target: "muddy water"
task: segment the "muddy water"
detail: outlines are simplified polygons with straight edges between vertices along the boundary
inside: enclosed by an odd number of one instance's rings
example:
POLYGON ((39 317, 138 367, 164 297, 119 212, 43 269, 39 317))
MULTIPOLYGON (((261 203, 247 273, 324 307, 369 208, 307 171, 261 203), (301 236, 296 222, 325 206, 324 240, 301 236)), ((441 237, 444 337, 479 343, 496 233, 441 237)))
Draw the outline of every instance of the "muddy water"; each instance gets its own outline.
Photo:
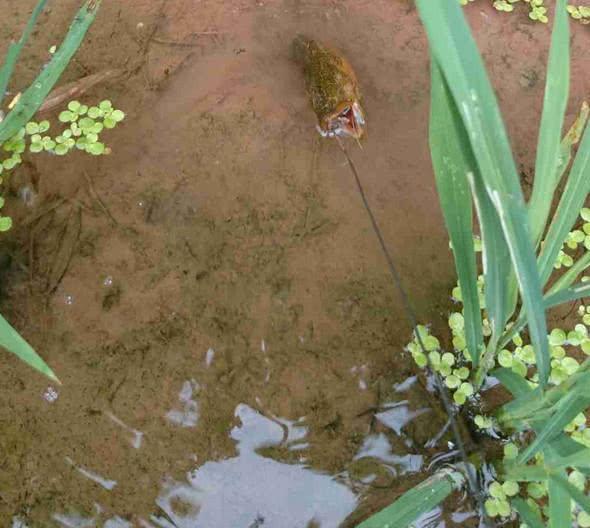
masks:
MULTIPOLYGON (((368 139, 362 149, 349 145, 374 208, 422 320, 440 321, 448 311, 453 274, 432 180, 427 148, 428 70, 426 45, 410 1, 307 1, 131 0, 105 3, 85 44, 67 71, 64 82, 111 68, 125 68, 129 75, 84 94, 84 103, 108 97, 129 116, 121 127, 105 136, 113 154, 99 159, 35 157, 14 176, 8 205, 17 227, 3 244, 11 259, 3 271, 1 310, 59 373, 63 386, 50 385, 8 355, 3 355, 0 418, 0 526, 305 527, 352 526, 423 478, 433 460, 447 450, 446 417, 402 349, 410 331, 341 154, 335 144, 317 137, 299 69, 289 59, 289 43, 301 30, 343 49, 359 75, 368 116, 368 139), (18 189, 33 188, 35 199, 29 206, 18 200, 18 189), (66 274, 56 282, 55 271, 66 265, 66 274)), ((542 92, 547 29, 518 16, 506 18, 478 2, 468 10, 505 111, 525 180, 529 177, 542 92)), ((19 84, 28 82, 65 29, 78 2, 53 2, 16 73, 19 84)), ((589 34, 579 27, 574 34, 573 113, 590 87, 581 65, 589 34)), ((421 521, 423 525, 466 525, 475 519, 457 496, 421 521)), ((14 36, 34 1, 0 2, 11 17, 0 22, 1 42, 14 36)))

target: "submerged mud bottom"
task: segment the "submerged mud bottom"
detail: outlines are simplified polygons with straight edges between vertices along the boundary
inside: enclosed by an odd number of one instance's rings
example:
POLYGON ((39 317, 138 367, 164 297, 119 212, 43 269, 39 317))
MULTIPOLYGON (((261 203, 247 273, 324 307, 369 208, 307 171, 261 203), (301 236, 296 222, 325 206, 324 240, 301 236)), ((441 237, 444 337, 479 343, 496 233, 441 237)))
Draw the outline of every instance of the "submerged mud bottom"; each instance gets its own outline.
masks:
MULTIPOLYGON (((453 458, 447 416, 403 349, 411 333, 342 154, 334 140, 318 137, 301 69, 290 59, 289 44, 300 30, 341 50, 356 70, 370 129, 361 149, 347 139, 369 200, 422 323, 443 323, 451 309, 448 293, 456 281, 427 148, 429 99, 428 48, 412 1, 278 0, 273 2, 168 0, 102 3, 96 22, 59 84, 65 84, 108 70, 126 70, 129 74, 88 90, 80 99, 88 106, 107 98, 128 115, 122 125, 104 136, 113 153, 102 157, 30 155, 11 176, 3 213, 14 218, 14 229, 3 234, 1 314, 25 336, 59 376, 64 385, 53 386, 8 354, 1 352, 0 421, 0 525, 33 528, 190 526, 196 528, 281 528, 287 511, 300 525, 353 527, 453 458)), ((494 82, 501 83, 499 97, 517 156, 526 172, 535 163, 530 131, 536 129, 543 94, 548 29, 515 13, 505 16, 482 0, 466 9, 494 82)), ((11 90, 21 90, 36 75, 80 4, 75 0, 51 3, 24 50, 11 90)), ((458 494, 419 522, 425 527, 477 526, 477 520, 458 494)), ((577 32, 572 42, 572 93, 575 108, 590 88, 585 61, 590 33, 577 32)), ((4 44, 17 39, 37 0, 0 0, 4 44)), ((355 108, 338 117, 350 126, 355 108)), ((46 116, 57 130, 59 110, 46 116)))
MULTIPOLYGON (((410 432, 415 421, 422 419, 422 430, 428 417, 437 422, 431 407, 417 407, 407 398, 412 397, 419 386, 417 376, 412 376, 402 382, 392 385, 392 394, 398 395, 397 400, 382 404, 375 414, 376 423, 365 436, 346 469, 334 475, 314 470, 307 464, 310 445, 309 423, 305 416, 293 421, 274 416, 267 416, 245 404, 239 404, 234 411, 235 426, 228 432, 237 455, 199 463, 197 455, 191 455, 196 465, 180 480, 166 474, 162 475, 152 514, 146 515, 110 511, 101 503, 95 501, 92 513, 85 515, 71 507, 66 511, 54 511, 50 518, 55 525, 65 528, 130 528, 136 526, 147 528, 237 528, 287 527, 332 528, 355 525, 347 521, 374 490, 395 489, 398 481, 402 483, 406 477, 420 474, 448 456, 444 451, 445 442, 440 440, 449 425, 443 422, 440 431, 433 430, 430 437, 410 432), (426 456, 417 442, 429 444, 431 456, 426 456), (408 454, 395 453, 393 445, 403 445, 408 454)), ((194 379, 182 384, 177 403, 165 415, 168 426, 198 431, 202 418, 198 400, 204 391, 194 379)), ((67 457, 63 462, 74 469, 73 479, 85 479, 111 493, 116 493, 118 482, 67 457)), ((128 425, 110 412, 107 417, 117 426, 117 436, 140 453, 145 443, 144 433, 128 425)), ((415 522, 417 528, 446 527, 442 508, 437 508, 415 522)), ((450 518, 462 523, 476 516, 458 504, 450 518)), ((16 515, 12 522, 12 528, 32 528, 16 515)), ((211 348, 205 356, 209 367, 215 361, 211 348)), ((361 374, 358 385, 363 388, 362 369, 354 368, 352 374, 361 374)))

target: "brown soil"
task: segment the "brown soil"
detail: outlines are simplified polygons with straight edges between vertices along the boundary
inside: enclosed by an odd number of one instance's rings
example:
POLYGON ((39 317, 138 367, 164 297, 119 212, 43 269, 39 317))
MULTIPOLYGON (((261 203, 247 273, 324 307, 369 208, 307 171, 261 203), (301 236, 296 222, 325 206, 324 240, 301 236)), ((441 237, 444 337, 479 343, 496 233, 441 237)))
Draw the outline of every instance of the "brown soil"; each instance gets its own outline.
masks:
MULTIPOLYGON (((3 354, 0 417, 0 526, 7 526, 17 514, 31 526, 49 526, 52 513, 74 511, 89 514, 98 502, 108 517, 116 514, 134 523, 156 511, 154 503, 165 476, 179 480, 196 465, 236 455, 235 444, 229 436, 237 404, 246 403, 268 417, 305 418, 308 429, 307 465, 333 475, 346 472, 368 433, 378 431, 371 410, 397 398, 391 386, 415 373, 403 346, 411 332, 342 154, 333 142, 317 137, 300 70, 289 60, 289 43, 301 31, 341 48, 358 72, 368 118, 368 138, 362 149, 349 145, 374 209, 421 320, 441 325, 446 317, 454 274, 432 178, 427 144, 428 82, 427 46, 413 6, 408 1, 368 0, 129 0, 125 2, 105 2, 83 46, 61 81, 66 82, 108 69, 125 68, 129 75, 92 89, 80 99, 91 103, 107 97, 128 114, 120 127, 104 136, 113 153, 95 160, 78 153, 65 157, 34 156, 14 174, 13 189, 33 184, 38 195, 32 209, 13 196, 7 207, 17 226, 5 240, 1 311, 56 371, 63 383, 53 404, 42 397, 49 383, 8 354, 3 354), (184 381, 197 380, 200 419, 196 428, 177 427, 164 417, 176 405, 184 381), (80 476, 65 458, 119 483, 111 492, 80 476), (145 435, 141 449, 132 448, 126 431, 109 419, 109 412, 145 435), (209 347, 216 351, 210 366, 205 363, 209 347)), ((500 15, 481 1, 467 10, 497 91, 525 178, 530 176, 543 88, 549 29, 522 16, 500 15)), ((17 90, 32 80, 51 45, 59 42, 79 1, 52 2, 16 72, 17 90)), ((590 79, 582 64, 589 42, 588 28, 574 27, 572 100, 569 121, 590 89, 590 79)), ((424 476, 416 474, 393 480, 385 488, 365 487, 354 520, 361 520, 424 476)), ((388 431, 397 454, 434 452, 421 447, 445 422, 438 410, 405 432, 415 440, 413 448, 388 431)), ((1 0, 0 43, 16 36, 35 2, 1 0)), ((409 397, 413 407, 437 406, 420 384, 409 397)), ((289 462, 289 455, 277 451, 271 456, 289 462)))

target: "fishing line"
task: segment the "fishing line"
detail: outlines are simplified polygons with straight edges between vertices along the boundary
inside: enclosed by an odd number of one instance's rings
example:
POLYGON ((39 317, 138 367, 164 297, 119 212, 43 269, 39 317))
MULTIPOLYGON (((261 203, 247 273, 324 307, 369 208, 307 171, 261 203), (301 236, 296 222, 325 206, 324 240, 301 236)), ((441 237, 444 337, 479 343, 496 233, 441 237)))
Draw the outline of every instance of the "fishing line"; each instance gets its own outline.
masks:
POLYGON ((372 225, 373 230, 378 239, 380 246, 388 265, 393 281, 401 299, 408 319, 413 329, 419 345, 427 359, 429 368, 434 378, 436 386, 450 421, 453 435, 462 461, 469 485, 470 491, 480 511, 481 519, 485 527, 489 526, 488 519, 484 506, 480 487, 473 466, 469 463, 465 447, 446 388, 442 382, 440 377, 433 367, 420 333, 416 331, 418 324, 416 315, 390 252, 387 247, 379 227, 368 202, 356 168, 345 147, 340 137, 336 135, 336 139, 340 148, 345 156, 352 173, 364 206, 372 225))

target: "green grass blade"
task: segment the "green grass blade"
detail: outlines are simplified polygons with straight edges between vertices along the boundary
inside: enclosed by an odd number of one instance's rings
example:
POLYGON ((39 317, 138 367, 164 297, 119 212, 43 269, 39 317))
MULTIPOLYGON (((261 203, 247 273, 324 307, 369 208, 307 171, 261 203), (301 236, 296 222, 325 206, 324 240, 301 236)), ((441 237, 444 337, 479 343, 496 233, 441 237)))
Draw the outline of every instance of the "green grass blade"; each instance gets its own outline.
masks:
POLYGON ((532 390, 525 379, 508 368, 499 368, 492 371, 490 374, 498 379, 505 388, 516 398, 528 395, 532 390))
POLYGON ((510 421, 521 421, 525 420, 532 423, 533 426, 539 422, 538 415, 540 412, 551 413, 555 412, 558 404, 562 401, 564 397, 573 393, 579 393, 584 397, 584 392, 583 387, 590 385, 590 359, 586 359, 580 366, 577 371, 573 374, 561 384, 543 392, 538 387, 534 389, 529 393, 514 399, 504 404, 497 413, 498 419, 510 421))
POLYGON ((542 115, 536 154, 535 176, 531 198, 529 204, 529 217, 531 232, 535 246, 539 243, 544 232, 552 202, 553 196, 561 174, 561 168, 563 161, 561 157, 561 133, 569 92, 570 66, 569 31, 569 23, 565 0, 557 0, 549 56, 542 115))
POLYGON ((550 477, 548 483, 549 511, 548 515, 549 519, 549 528, 566 528, 572 526, 571 505, 570 497, 565 487, 554 477, 550 477))
MULTIPOLYGON (((590 266, 590 252, 586 252, 580 259, 576 261, 572 267, 560 277, 544 296, 544 304, 546 310, 563 303, 579 299, 588 295, 590 291, 586 290, 590 283, 578 283, 577 285, 570 287, 573 282, 584 270, 590 266)), ((504 334, 500 340, 498 347, 500 349, 504 348, 510 341, 526 324, 526 317, 521 313, 511 327, 504 334)))
POLYGON ((498 214, 516 275, 528 323, 532 344, 535 350, 540 383, 543 387, 548 380, 550 359, 541 285, 531 236, 528 223, 528 214, 521 191, 518 175, 497 103, 481 59, 458 2, 451 2, 447 0, 417 0, 417 6, 428 36, 433 56, 447 81, 468 134, 485 188, 498 214))
POLYGON ((544 387, 548 380, 550 369, 550 356, 547 335, 547 330, 541 283, 537 269, 535 255, 526 229, 527 217, 526 211, 515 201, 513 196, 506 195, 503 199, 497 194, 494 199, 508 244, 513 264, 515 268, 524 309, 526 314, 531 339, 534 349, 540 386, 544 387))
POLYGON ((590 296, 590 282, 580 282, 568 288, 563 289, 552 294, 548 295, 544 298, 545 308, 550 308, 565 303, 580 299, 584 297, 590 296))
MULTIPOLYGON (((569 165, 572 155, 572 147, 578 143, 584 131, 590 112, 590 108, 585 101, 574 123, 564 137, 561 144, 561 158, 562 162, 560 166, 562 173, 559 178, 559 181, 569 165)), ((581 258, 577 260, 571 268, 567 269, 552 286, 546 294, 550 295, 570 286, 581 273, 590 266, 590 252, 585 252, 581 258)), ((502 337, 499 342, 498 349, 503 349, 513 336, 525 326, 526 320, 523 314, 520 314, 518 319, 514 326, 509 329, 502 337)), ((542 283, 546 284, 540 262, 539 265, 542 283)), ((551 275, 552 267, 551 267, 547 276, 551 275)))
POLYGON ((525 482, 543 481, 549 477, 549 473, 545 467, 537 465, 511 465, 506 465, 506 470, 504 476, 507 480, 511 480, 525 482))
POLYGON ((529 528, 545 528, 545 525, 542 519, 539 515, 527 502, 520 498, 515 498, 510 500, 512 505, 516 510, 519 514, 521 521, 525 522, 529 528))
POLYGON ((567 456, 554 456, 550 463, 546 459, 545 463, 553 469, 564 469, 572 467, 579 469, 590 469, 590 448, 586 448, 580 444, 581 449, 567 456))
POLYGON ((585 511, 590 514, 590 498, 587 496, 580 490, 573 485, 563 476, 563 471, 553 477, 555 484, 561 488, 563 494, 569 496, 573 500, 585 511))
POLYGON ((10 43, 5 60, 0 70, 0 104, 2 103, 11 77, 16 63, 21 51, 33 30, 38 17, 46 4, 47 0, 40 0, 33 11, 18 42, 14 43, 15 42, 10 43))
POLYGON ((546 283, 553 269, 553 265, 568 233, 573 227, 584 204, 590 188, 590 180, 588 176, 590 169, 590 127, 586 127, 584 132, 560 201, 546 236, 539 260, 539 270, 543 284, 546 283))
POLYGON ((480 356, 484 346, 483 341, 482 322, 477 285, 477 267, 473 244, 472 201, 466 174, 478 169, 469 148, 465 131, 445 82, 437 66, 433 62, 432 68, 430 134, 430 147, 437 189, 445 222, 451 241, 455 263, 463 300, 466 342, 474 367, 478 366, 480 356))
POLYGON ((574 262, 574 265, 565 272, 559 278, 549 290, 547 295, 551 295, 570 286, 581 273, 590 266, 590 251, 588 251, 583 254, 581 258, 574 262))
POLYGON ((590 474, 590 469, 587 468, 585 463, 580 458, 588 456, 588 448, 578 442, 574 441, 571 437, 561 432, 544 448, 543 453, 545 466, 552 471, 564 469, 567 467, 574 467, 583 473, 590 474))
POLYGON ((0 315, 0 346, 19 357, 23 361, 46 376, 60 384, 59 379, 44 361, 8 322, 0 315))
POLYGON ((86 0, 74 19, 62 44, 54 54, 50 62, 21 96, 18 102, 13 109, 0 124, 0 144, 4 142, 11 137, 30 120, 47 96, 79 47, 88 29, 95 17, 101 0, 86 0))
POLYGON ((488 370, 493 366, 496 350, 496 344, 504 329, 516 291, 514 285, 509 250, 502 232, 500 220, 480 178, 473 176, 469 180, 474 198, 479 221, 482 240, 482 256, 484 272, 486 309, 492 329, 492 335, 481 365, 477 372, 476 383, 479 387, 488 370))
POLYGON ((516 460, 516 464, 524 464, 540 450, 568 424, 573 420, 575 416, 586 409, 590 404, 590 397, 584 394, 587 390, 587 385, 578 384, 556 404, 557 409, 550 418, 546 420, 542 429, 538 431, 535 438, 519 455, 516 460))
POLYGON ((559 181, 567 169, 571 160, 573 146, 579 142, 585 128, 590 112, 590 108, 585 100, 581 106, 580 111, 576 119, 562 140, 560 151, 560 163, 559 165, 561 172, 558 178, 559 181))
POLYGON ((562 432, 555 437, 544 449, 544 457, 546 464, 550 467, 559 468, 560 460, 565 458, 576 457, 579 453, 587 450, 587 448, 582 444, 574 440, 568 435, 562 432))
POLYGON ((405 528, 422 515, 432 510, 454 491, 461 488, 464 482, 464 476, 458 471, 440 470, 436 473, 404 494, 393 503, 358 525, 357 528, 383 528, 388 527, 405 528))
POLYGON ((526 325, 526 318, 523 311, 521 312, 516 320, 508 330, 504 333, 499 341, 498 348, 500 350, 506 347, 506 346, 516 334, 522 330, 526 325))

